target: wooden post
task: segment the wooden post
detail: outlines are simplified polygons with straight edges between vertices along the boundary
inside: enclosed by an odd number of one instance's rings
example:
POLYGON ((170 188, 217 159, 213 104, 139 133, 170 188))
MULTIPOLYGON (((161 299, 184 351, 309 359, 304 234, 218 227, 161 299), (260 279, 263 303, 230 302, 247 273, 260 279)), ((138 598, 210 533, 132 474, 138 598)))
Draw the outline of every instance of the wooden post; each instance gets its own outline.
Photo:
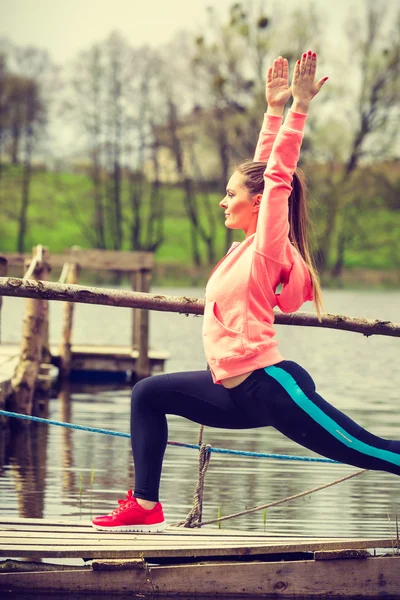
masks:
MULTIPOLYGON (((65 379, 69 378, 71 370, 71 358, 72 360, 71 346, 73 321, 74 303, 72 302, 64 302, 62 333, 60 347, 60 378, 65 379)), ((68 267, 66 278, 66 284, 78 284, 80 267, 77 263, 70 263, 68 267)))
MULTIPOLYGON (((139 329, 138 331, 140 309, 132 308, 132 340, 131 345, 133 350, 138 350, 139 346, 139 329)), ((140 285, 139 276, 139 271, 134 271, 131 276, 131 288, 133 292, 140 291, 139 285, 140 285)))
MULTIPOLYGON (((133 309, 133 316, 132 339, 132 345, 133 349, 137 349, 139 353, 136 370, 136 378, 141 379, 150 376, 150 363, 148 354, 149 344, 149 314, 148 310, 140 309, 133 309)), ((151 281, 151 271, 147 269, 141 269, 132 274, 132 286, 135 291, 140 292, 149 293, 151 281)))
MULTIPOLYGON (((7 273, 7 260, 4 256, 0 256, 0 277, 6 277, 7 273)), ((1 316, 2 302, 2 298, 0 295, 0 344, 1 342, 1 316)))
MULTIPOLYGON (((25 305, 20 356, 19 363, 12 379, 12 385, 13 393, 11 397, 11 410, 31 415, 36 381, 39 373, 42 353, 43 339, 48 314, 47 309, 47 301, 27 299, 25 305)), ((47 250, 38 245, 33 252, 33 259, 27 273, 27 279, 47 281, 50 269, 47 259, 48 255, 47 250)))

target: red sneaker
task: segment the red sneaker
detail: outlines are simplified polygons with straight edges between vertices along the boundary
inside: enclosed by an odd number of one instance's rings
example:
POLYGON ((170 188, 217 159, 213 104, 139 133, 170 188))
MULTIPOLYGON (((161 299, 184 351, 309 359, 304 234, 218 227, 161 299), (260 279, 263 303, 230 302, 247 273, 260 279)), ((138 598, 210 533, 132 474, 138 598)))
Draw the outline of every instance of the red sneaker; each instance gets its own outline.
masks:
POLYGON ((159 501, 154 508, 150 510, 142 508, 132 494, 132 490, 128 490, 126 498, 118 500, 119 506, 113 511, 105 516, 95 517, 92 521, 92 525, 95 529, 110 532, 148 532, 150 533, 159 532, 165 529, 167 525, 165 521, 161 504, 159 501))

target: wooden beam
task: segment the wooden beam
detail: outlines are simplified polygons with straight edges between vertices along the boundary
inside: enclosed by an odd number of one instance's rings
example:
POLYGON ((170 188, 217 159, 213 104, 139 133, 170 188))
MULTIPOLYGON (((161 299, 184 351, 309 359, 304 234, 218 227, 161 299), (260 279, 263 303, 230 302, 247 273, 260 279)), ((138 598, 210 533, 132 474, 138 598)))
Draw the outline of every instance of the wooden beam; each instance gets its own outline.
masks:
MULTIPOLYGON (((66 262, 78 263, 82 269, 113 271, 132 272, 142 269, 154 269, 154 253, 146 252, 113 251, 105 250, 100 250, 68 249, 62 254, 51 254, 51 264, 53 268, 62 268, 66 262)), ((9 267, 19 267, 23 269, 26 259, 30 260, 30 255, 26 253, 22 254, 16 253, 6 253, 2 255, 8 260, 9 267)))
POLYGON ((0 573, 0 590, 19 591, 33 589, 37 592, 60 592, 77 593, 81 592, 141 594, 152 596, 164 595, 239 596, 257 596, 302 598, 306 597, 343 598, 360 597, 364 598, 383 597, 400 598, 400 557, 378 557, 360 561, 335 560, 331 561, 305 561, 209 563, 169 566, 150 566, 134 569, 130 567, 114 572, 107 570, 81 570, 23 573, 0 573))
MULTIPOLYGON (((70 376, 72 356, 71 350, 74 304, 75 303, 65 302, 63 308, 63 318, 61 340, 59 349, 60 365, 60 375, 61 379, 66 379, 70 376)), ((68 269, 66 277, 66 281, 67 285, 73 284, 74 285, 78 284, 80 267, 77 263, 66 263, 68 269)))
MULTIPOLYGON (((4 256, 0 255, 0 277, 6 277, 7 273, 7 268, 8 264, 7 260, 4 256)), ((1 342, 1 319, 2 301, 2 297, 0 294, 0 344, 1 342)))
MULTIPOLYGON (((13 393, 10 398, 10 410, 32 416, 34 391, 41 363, 43 343, 46 334, 48 317, 48 302, 43 299, 34 300, 28 297, 25 302, 21 345, 19 362, 12 379, 13 393)), ((39 245, 34 250, 31 264, 34 265, 32 276, 35 280, 34 283, 47 280, 50 269, 47 259, 47 251, 39 245)))
MULTIPOLYGON (((200 315, 204 313, 204 299, 183 296, 179 297, 132 292, 110 289, 73 285, 68 286, 58 283, 27 281, 16 278, 0 278, 0 295, 15 297, 25 297, 41 299, 133 308, 141 308, 160 311, 200 315)), ((387 321, 345 317, 340 315, 324 315, 320 323, 315 314, 303 312, 284 314, 275 309, 275 324, 309 326, 336 329, 360 333, 366 336, 377 335, 400 337, 400 323, 394 323, 387 321)))
POLYGON ((159 557, 230 557, 293 553, 294 552, 314 552, 321 550, 343 549, 392 548, 392 540, 374 542, 374 540, 342 540, 338 541, 322 540, 257 540, 244 538, 241 540, 217 538, 198 538, 194 539, 174 537, 166 539, 162 536, 143 536, 132 535, 130 539, 113 539, 108 537, 110 534, 101 532, 96 536, 90 536, 86 538, 69 538, 67 533, 61 538, 54 535, 52 539, 46 538, 23 538, 16 536, 0 537, 0 556, 11 557, 60 558, 72 558, 125 559, 146 557, 153 560, 159 557))

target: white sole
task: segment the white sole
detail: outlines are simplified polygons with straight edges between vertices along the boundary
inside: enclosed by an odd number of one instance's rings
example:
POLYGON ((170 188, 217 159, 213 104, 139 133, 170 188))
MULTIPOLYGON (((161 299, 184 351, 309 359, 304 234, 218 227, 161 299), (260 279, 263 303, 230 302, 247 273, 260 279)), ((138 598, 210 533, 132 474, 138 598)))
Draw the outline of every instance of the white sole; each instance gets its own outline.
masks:
POLYGON ((92 523, 92 527, 97 530, 109 533, 118 532, 152 533, 161 532, 166 529, 168 523, 164 522, 151 525, 131 525, 115 527, 103 527, 92 523))

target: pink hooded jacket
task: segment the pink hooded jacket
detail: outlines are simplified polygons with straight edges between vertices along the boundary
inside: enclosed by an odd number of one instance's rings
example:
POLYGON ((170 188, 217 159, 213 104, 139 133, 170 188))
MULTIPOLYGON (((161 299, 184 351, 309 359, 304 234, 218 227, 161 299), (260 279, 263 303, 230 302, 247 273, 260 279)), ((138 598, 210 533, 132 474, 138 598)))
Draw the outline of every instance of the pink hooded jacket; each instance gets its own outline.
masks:
POLYGON ((284 358, 278 351, 275 335, 273 307, 278 306, 283 312, 295 312, 305 301, 313 299, 312 285, 307 265, 289 240, 288 201, 291 191, 291 181, 298 161, 306 115, 289 111, 283 127, 281 117, 265 115, 254 159, 267 162, 264 191, 259 213, 256 232, 240 243, 234 243, 225 256, 214 269, 207 284, 203 325, 203 338, 205 354, 212 373, 213 381, 218 384, 224 379, 278 363, 284 358), (280 283, 284 285, 280 294, 276 294, 276 289, 280 283))

